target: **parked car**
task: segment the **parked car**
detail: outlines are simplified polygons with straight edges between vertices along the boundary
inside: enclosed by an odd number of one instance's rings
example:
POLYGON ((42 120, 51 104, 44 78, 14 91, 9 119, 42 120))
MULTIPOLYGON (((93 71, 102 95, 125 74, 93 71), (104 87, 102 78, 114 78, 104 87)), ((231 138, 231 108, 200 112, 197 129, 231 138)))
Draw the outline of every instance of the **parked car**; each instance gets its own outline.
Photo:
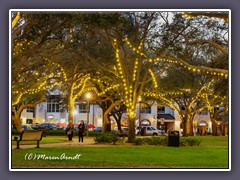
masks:
POLYGON ((102 126, 96 126, 98 127, 94 128, 94 132, 102 132, 102 126))
POLYGON ((22 125, 22 130, 34 130, 34 129, 26 125, 22 125))
POLYGON ((44 123, 40 124, 40 127, 42 128, 46 127, 47 130, 57 130, 57 126, 55 124, 47 123, 44 123))
POLYGON ((37 130, 41 129, 40 124, 34 124, 30 126, 32 127, 31 128, 35 130, 37 130))
POLYGON ((139 134, 139 128, 140 130, 140 135, 153 136, 158 136, 165 135, 165 133, 161 130, 159 130, 153 126, 139 126, 141 127, 136 127, 135 132, 137 134, 139 134))

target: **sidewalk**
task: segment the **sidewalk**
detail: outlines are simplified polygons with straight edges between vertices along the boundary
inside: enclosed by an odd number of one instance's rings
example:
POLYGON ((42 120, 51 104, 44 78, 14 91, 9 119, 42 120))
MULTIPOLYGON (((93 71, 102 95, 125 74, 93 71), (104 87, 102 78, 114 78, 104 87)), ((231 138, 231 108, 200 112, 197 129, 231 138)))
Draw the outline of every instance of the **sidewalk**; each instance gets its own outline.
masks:
MULTIPOLYGON (((93 138, 86 138, 85 136, 83 144, 82 142, 78 143, 78 139, 77 138, 73 138, 73 141, 71 142, 57 143, 41 144, 41 140, 40 143, 40 148, 47 147, 56 147, 77 146, 81 147, 82 146, 102 146, 98 144, 99 145, 95 144, 95 143, 93 138)), ((20 143, 20 149, 28 149, 35 148, 37 143, 36 143, 32 145, 25 145, 21 144, 21 141, 20 143)), ((12 149, 16 149, 16 145, 14 145, 16 144, 12 145, 12 149)))

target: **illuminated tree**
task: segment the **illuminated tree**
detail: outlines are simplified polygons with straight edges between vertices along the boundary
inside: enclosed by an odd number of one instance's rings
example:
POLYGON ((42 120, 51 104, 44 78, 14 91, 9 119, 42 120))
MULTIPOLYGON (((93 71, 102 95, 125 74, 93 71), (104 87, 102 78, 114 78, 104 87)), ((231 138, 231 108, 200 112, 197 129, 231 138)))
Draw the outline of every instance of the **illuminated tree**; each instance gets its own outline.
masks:
MULTIPOLYGON (((163 34, 159 48, 155 47, 159 50, 158 57, 152 61, 158 62, 160 67, 164 67, 167 73, 163 73, 161 77, 168 77, 167 81, 161 82, 160 80, 159 84, 164 84, 159 91, 169 95, 165 100, 169 100, 169 103, 164 103, 170 105, 174 101, 171 107, 173 107, 176 102, 176 94, 179 99, 177 101, 181 100, 184 101, 187 97, 187 102, 192 99, 194 102, 187 105, 182 103, 179 104, 178 108, 173 108, 177 110, 181 116, 181 107, 183 107, 185 115, 181 118, 185 121, 187 116, 187 121, 191 122, 196 112, 202 110, 207 107, 205 98, 201 95, 210 93, 206 87, 197 97, 198 90, 205 86, 207 87, 207 82, 211 81, 211 79, 222 79, 222 86, 227 86, 226 82, 228 75, 228 41, 227 37, 228 29, 228 25, 217 20, 205 19, 201 18, 192 20, 184 20, 180 14, 176 13, 172 22, 169 22, 167 18, 164 18, 166 23, 162 28, 163 34), (184 97, 179 95, 181 88, 190 89, 188 95, 184 97), (173 91, 176 90, 175 95, 171 96, 171 91, 173 91), (194 80, 194 77, 198 79, 198 81, 194 80), (181 68, 179 68, 184 66, 185 70, 181 68), (191 104, 195 107, 188 106, 191 104), (189 78, 189 82, 185 80, 189 78), (173 74, 172 77, 168 75, 173 74), (168 88, 163 91, 167 86, 168 88), (186 72, 183 75, 182 72, 186 72)), ((187 130, 186 124, 184 124, 184 134, 191 134, 192 130, 192 122, 187 130)))
POLYGON ((36 106, 36 105, 44 100, 45 94, 50 91, 57 85, 61 82, 61 77, 63 74, 60 67, 56 64, 48 61, 44 56, 44 45, 48 50, 45 43, 50 33, 35 33, 41 31, 36 27, 32 26, 32 16, 21 13, 21 20, 18 12, 17 14, 18 20, 16 24, 16 21, 12 33, 12 63, 11 61, 12 67, 12 119, 13 125, 18 131, 22 131, 20 117, 23 110, 27 108, 36 106))
POLYGON ((21 18, 21 16, 20 12, 16 12, 18 13, 12 15, 13 18, 12 23, 12 28, 13 30, 21 18))
POLYGON ((38 104, 45 100, 45 96, 42 94, 40 98, 36 96, 34 97, 35 96, 27 97, 25 96, 22 100, 23 103, 16 105, 15 104, 12 108, 12 124, 13 128, 17 130, 19 132, 23 131, 22 130, 22 122, 20 118, 21 116, 22 111, 27 108, 33 108, 38 104), (32 102, 34 103, 31 103, 32 102))
MULTIPOLYGON (((195 18, 185 19, 182 15, 178 13, 174 13, 173 20, 169 21, 167 18, 163 17, 166 23, 163 25, 161 30, 163 34, 159 43, 161 48, 154 48, 159 49, 158 56, 159 61, 165 58, 167 62, 172 63, 178 64, 182 66, 191 71, 200 72, 206 74, 210 74, 221 77, 228 77, 228 73, 227 66, 221 67, 215 67, 210 63, 213 58, 217 56, 220 58, 216 59, 219 62, 228 62, 228 24, 218 19, 212 19, 205 16, 203 17, 198 14, 206 14, 203 12, 199 12, 197 13, 191 12, 188 13, 199 15, 195 18), (190 58, 184 55, 184 51, 194 51, 194 56, 190 58), (193 64, 190 59, 198 59, 199 64, 193 64)), ((215 14, 223 14, 224 16, 228 16, 228 14, 224 12, 215 14)), ((211 13, 205 13, 210 15, 211 13)))
POLYGON ((209 93, 205 95, 205 100, 210 114, 210 118, 212 123, 212 133, 213 135, 217 135, 217 122, 215 121, 219 120, 222 121, 221 119, 221 115, 228 112, 228 86, 223 86, 223 84, 227 84, 228 83, 223 81, 225 80, 218 80, 218 81, 210 90, 209 88, 209 93))

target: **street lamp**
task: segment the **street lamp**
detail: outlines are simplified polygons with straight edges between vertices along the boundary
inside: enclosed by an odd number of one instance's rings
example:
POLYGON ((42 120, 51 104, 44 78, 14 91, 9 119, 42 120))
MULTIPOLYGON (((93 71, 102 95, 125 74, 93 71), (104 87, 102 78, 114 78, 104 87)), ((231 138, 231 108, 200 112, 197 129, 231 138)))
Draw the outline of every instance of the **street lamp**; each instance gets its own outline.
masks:
POLYGON ((77 111, 76 109, 74 110, 73 111, 73 119, 74 123, 76 123, 76 119, 77 111))
POLYGON ((142 99, 140 95, 138 98, 139 106, 139 131, 138 131, 140 135, 140 126, 141 112, 141 103, 142 99))
POLYGON ((86 96, 87 104, 87 127, 86 128, 87 132, 87 136, 88 138, 88 133, 89 135, 88 130, 89 119, 90 105, 91 94, 89 91, 87 94, 86 92, 85 98, 86 96))

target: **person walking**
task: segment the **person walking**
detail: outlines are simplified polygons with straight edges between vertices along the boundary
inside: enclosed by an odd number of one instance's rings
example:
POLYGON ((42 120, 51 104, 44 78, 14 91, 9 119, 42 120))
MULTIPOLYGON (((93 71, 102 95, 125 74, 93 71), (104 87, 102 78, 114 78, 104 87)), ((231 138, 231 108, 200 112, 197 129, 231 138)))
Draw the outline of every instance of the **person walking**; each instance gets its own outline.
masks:
POLYGON ((78 134, 78 139, 80 145, 80 140, 81 140, 83 144, 83 139, 85 127, 84 121, 82 120, 80 124, 78 126, 78 131, 79 129, 78 134))
POLYGON ((72 139, 74 132, 74 126, 72 122, 70 121, 66 129, 67 134, 69 142, 70 141, 72 141, 72 139))

